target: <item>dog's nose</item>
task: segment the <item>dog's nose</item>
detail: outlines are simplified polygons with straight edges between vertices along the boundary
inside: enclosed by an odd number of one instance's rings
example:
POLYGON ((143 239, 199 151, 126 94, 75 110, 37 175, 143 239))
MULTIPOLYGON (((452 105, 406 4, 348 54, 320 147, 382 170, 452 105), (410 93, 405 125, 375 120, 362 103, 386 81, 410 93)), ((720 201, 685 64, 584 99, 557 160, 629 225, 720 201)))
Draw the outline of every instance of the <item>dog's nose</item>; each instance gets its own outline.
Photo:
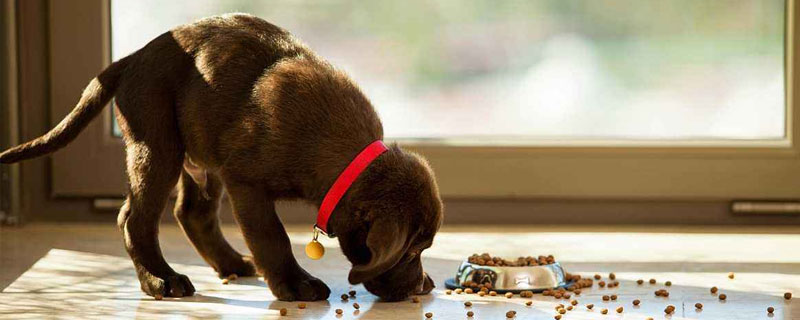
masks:
POLYGON ((433 281, 427 273, 423 272, 421 281, 419 285, 417 287, 415 294, 420 295, 428 294, 430 292, 435 288, 435 285, 433 281))

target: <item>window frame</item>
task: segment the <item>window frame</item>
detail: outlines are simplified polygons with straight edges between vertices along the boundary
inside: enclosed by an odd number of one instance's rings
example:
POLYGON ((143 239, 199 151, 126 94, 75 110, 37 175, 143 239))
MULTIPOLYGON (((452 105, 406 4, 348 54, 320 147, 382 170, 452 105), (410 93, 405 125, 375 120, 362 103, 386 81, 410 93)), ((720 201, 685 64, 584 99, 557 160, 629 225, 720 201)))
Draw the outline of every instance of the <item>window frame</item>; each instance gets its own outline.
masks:
MULTIPOLYGON (((795 54, 800 48, 796 21, 800 14, 795 0, 786 0, 785 70, 786 106, 785 138, 781 140, 701 140, 684 141, 662 140, 560 140, 556 139, 503 141, 496 145, 477 144, 468 141, 411 139, 388 140, 425 156, 435 170, 442 195, 451 198, 642 199, 720 200, 745 199, 800 199, 800 189, 794 182, 800 185, 800 115, 794 95, 800 88, 800 83, 796 69, 800 60, 795 54)), ((94 63, 104 66, 110 64, 110 0, 91 0, 100 8, 91 12, 100 16, 102 35, 85 40, 93 47, 104 49, 103 62, 96 57, 73 56, 73 59, 93 59, 94 63)), ((54 94, 51 101, 52 114, 65 114, 74 106, 74 94, 68 101, 54 94)), ((51 20, 66 23, 81 17, 67 17, 67 13, 50 10, 51 20)), ((76 81, 85 84, 89 80, 65 75, 50 83, 54 88, 64 81, 76 81)), ((109 108, 104 111, 103 125, 110 138, 109 108)), ((55 195, 75 196, 69 191, 55 195)), ((51 125, 61 119, 53 117, 51 125)), ((50 63, 58 63, 51 56, 50 63)))

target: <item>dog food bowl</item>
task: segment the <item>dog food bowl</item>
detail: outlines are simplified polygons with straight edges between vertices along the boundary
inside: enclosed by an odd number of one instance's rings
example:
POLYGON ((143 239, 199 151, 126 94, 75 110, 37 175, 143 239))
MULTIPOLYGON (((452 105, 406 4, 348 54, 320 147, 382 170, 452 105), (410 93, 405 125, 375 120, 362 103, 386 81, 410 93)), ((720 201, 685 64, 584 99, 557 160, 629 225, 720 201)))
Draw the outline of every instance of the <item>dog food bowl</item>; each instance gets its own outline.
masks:
POLYGON ((472 281, 472 283, 483 284, 490 283, 492 290, 500 293, 504 293, 508 292, 517 293, 524 291, 541 292, 547 289, 553 289, 562 287, 566 287, 572 283, 566 279, 566 274, 563 268, 558 262, 546 265, 517 267, 505 266, 487 266, 474 264, 464 261, 458 268, 455 278, 450 278, 445 281, 445 287, 449 289, 466 288, 461 285, 467 281, 472 281))

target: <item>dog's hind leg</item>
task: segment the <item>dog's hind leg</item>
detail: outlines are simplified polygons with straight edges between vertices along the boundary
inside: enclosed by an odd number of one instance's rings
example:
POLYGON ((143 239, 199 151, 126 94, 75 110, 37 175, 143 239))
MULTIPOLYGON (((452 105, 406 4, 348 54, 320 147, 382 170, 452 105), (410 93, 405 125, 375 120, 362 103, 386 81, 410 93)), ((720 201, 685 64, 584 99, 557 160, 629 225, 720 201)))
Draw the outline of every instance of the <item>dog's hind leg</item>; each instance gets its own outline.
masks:
POLYGON ((218 217, 218 208, 223 189, 222 183, 218 176, 212 173, 204 173, 205 185, 201 186, 184 168, 179 181, 177 201, 175 205, 174 214, 187 237, 206 262, 215 269, 221 278, 234 274, 238 276, 255 276, 255 268, 251 258, 243 256, 234 249, 230 245, 225 239, 220 229, 218 217))

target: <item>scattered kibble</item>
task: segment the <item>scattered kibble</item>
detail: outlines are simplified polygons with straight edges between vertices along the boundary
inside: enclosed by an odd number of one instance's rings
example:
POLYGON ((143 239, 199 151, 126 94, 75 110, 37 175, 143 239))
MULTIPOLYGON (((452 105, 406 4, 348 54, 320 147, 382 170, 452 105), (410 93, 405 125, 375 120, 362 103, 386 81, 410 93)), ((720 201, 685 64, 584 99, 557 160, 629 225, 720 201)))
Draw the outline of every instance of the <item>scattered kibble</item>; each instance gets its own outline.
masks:
POLYGON ((767 308, 767 312, 770 314, 774 313, 774 307, 771 306, 767 308))
POLYGON ((357 292, 354 290, 352 290, 348 292, 349 296, 351 297, 355 297, 357 292))
POLYGON ((305 309, 306 307, 306 303, 298 303, 298 308, 301 309, 305 309))
POLYGON ((655 296, 660 297, 669 297, 669 292, 665 289, 660 289, 655 291, 655 296))
POLYGON ((730 279, 734 279, 735 276, 733 272, 729 272, 731 273, 728 273, 728 278, 730 279))
POLYGON ((526 306, 531 306, 532 305, 532 301, 527 301, 525 302, 526 306))
POLYGON ((360 309, 360 305, 357 303, 353 303, 353 308, 357 310, 360 309))
POLYGON ((282 316, 286 316, 288 314, 288 310, 286 308, 282 308, 279 310, 279 314, 282 316))
POLYGON ((714 294, 718 292, 718 288, 715 286, 711 288, 710 291, 713 295, 714 294))
POLYGON ((621 305, 620 307, 616 308, 616 312, 618 313, 622 313, 624 309, 621 305))
POLYGON ((473 294, 474 292, 472 288, 466 288, 464 291, 464 293, 469 294, 473 294))
POLYGON ((478 294, 478 296, 482 297, 486 295, 486 292, 482 291, 479 291, 478 294))
POLYGON ((343 310, 341 309, 337 309, 336 308, 335 313, 339 315, 343 314, 343 310))
POLYGON ((467 317, 472 317, 474 316, 474 312, 472 311, 468 311, 467 313, 467 317))
POLYGON ((703 309, 703 305, 700 303, 696 303, 695 306, 695 308, 700 310, 703 309))
POLYGON ((610 280, 614 280, 616 279, 616 275, 613 273, 609 273, 608 279, 609 278, 610 280))
POLYGON ((341 296, 341 300, 346 301, 350 298, 349 297, 347 294, 342 294, 341 296))
POLYGON ((640 300, 636 299, 635 300, 634 299, 632 303, 635 307, 636 306, 640 305, 640 300))
POLYGON ((604 308, 602 309, 601 310, 601 314, 606 314, 608 313, 608 309, 604 308))
POLYGON ((649 282, 651 284, 656 284, 656 279, 650 279, 649 282))
POLYGON ((603 295, 602 298, 603 301, 609 301, 610 299, 611 298, 607 295, 603 295))
POLYGON ((490 291, 489 294, 491 296, 496 296, 497 294, 497 292, 495 291, 490 291))
POLYGON ((426 314, 425 312, 425 317, 427 318, 431 318, 433 317, 433 313, 429 312, 427 312, 426 314))
POLYGON ((599 280, 601 279, 601 275, 597 274, 595 274, 594 277, 595 280, 599 280))
POLYGON ((569 302, 571 303, 570 304, 574 306, 578 304, 579 302, 577 300, 573 300, 569 302))
POLYGON ((513 293, 511 292, 507 292, 506 294, 505 292, 505 297, 510 299, 511 298, 513 297, 513 293))
POLYGON ((719 300, 723 301, 726 300, 727 297, 726 294, 720 294, 719 296, 719 300))
POLYGON ((464 304, 466 307, 470 307, 472 306, 472 302, 471 301, 468 301, 464 302, 464 304))
POLYGON ((520 292, 520 297, 527 298, 532 298, 533 296, 533 292, 531 291, 526 291, 528 290, 520 292))
POLYGON ((506 318, 514 318, 516 314, 516 312, 512 310, 513 311, 508 311, 506 314, 506 318))
POLYGON ((573 306, 569 305, 571 306, 567 306, 566 309, 568 311, 569 311, 573 310, 573 306))
POLYGON ((672 305, 668 305, 665 309, 665 311, 664 309, 665 314, 671 314, 675 311, 675 307, 672 305))
POLYGON ((560 314, 556 314, 554 317, 555 320, 560 320, 562 317, 562 315, 560 314))
POLYGON ((784 299, 789 300, 792 298, 792 294, 791 292, 787 292, 785 293, 784 294, 784 299))
POLYGON ((604 288, 606 284, 605 281, 599 281, 598 284, 598 286, 602 288, 603 286, 604 288))
POLYGON ((587 303, 586 308, 589 310, 593 309, 594 305, 592 304, 588 304, 587 303))
POLYGON ((616 296, 618 295, 611 295, 610 298, 612 301, 616 301, 618 297, 616 296))
POLYGON ((229 284, 229 279, 225 278, 226 279, 222 279, 222 284, 226 285, 229 284))
POLYGON ((670 281, 666 281, 665 284, 665 286, 671 286, 672 284, 672 282, 670 281))
POLYGON ((642 285, 644 282, 644 280, 642 279, 640 279, 636 281, 638 285, 642 285))
POLYGON ((414 303, 419 303, 420 301, 419 297, 413 296, 415 297, 412 297, 411 301, 414 303))
POLYGON ((446 289, 445 294, 450 295, 452 294, 452 290, 447 290, 446 289))
POLYGON ((457 294, 461 294, 463 291, 462 289, 458 288, 453 291, 457 294))
POLYGON ((561 314, 565 314, 567 310, 564 308, 560 308, 556 311, 561 314))

